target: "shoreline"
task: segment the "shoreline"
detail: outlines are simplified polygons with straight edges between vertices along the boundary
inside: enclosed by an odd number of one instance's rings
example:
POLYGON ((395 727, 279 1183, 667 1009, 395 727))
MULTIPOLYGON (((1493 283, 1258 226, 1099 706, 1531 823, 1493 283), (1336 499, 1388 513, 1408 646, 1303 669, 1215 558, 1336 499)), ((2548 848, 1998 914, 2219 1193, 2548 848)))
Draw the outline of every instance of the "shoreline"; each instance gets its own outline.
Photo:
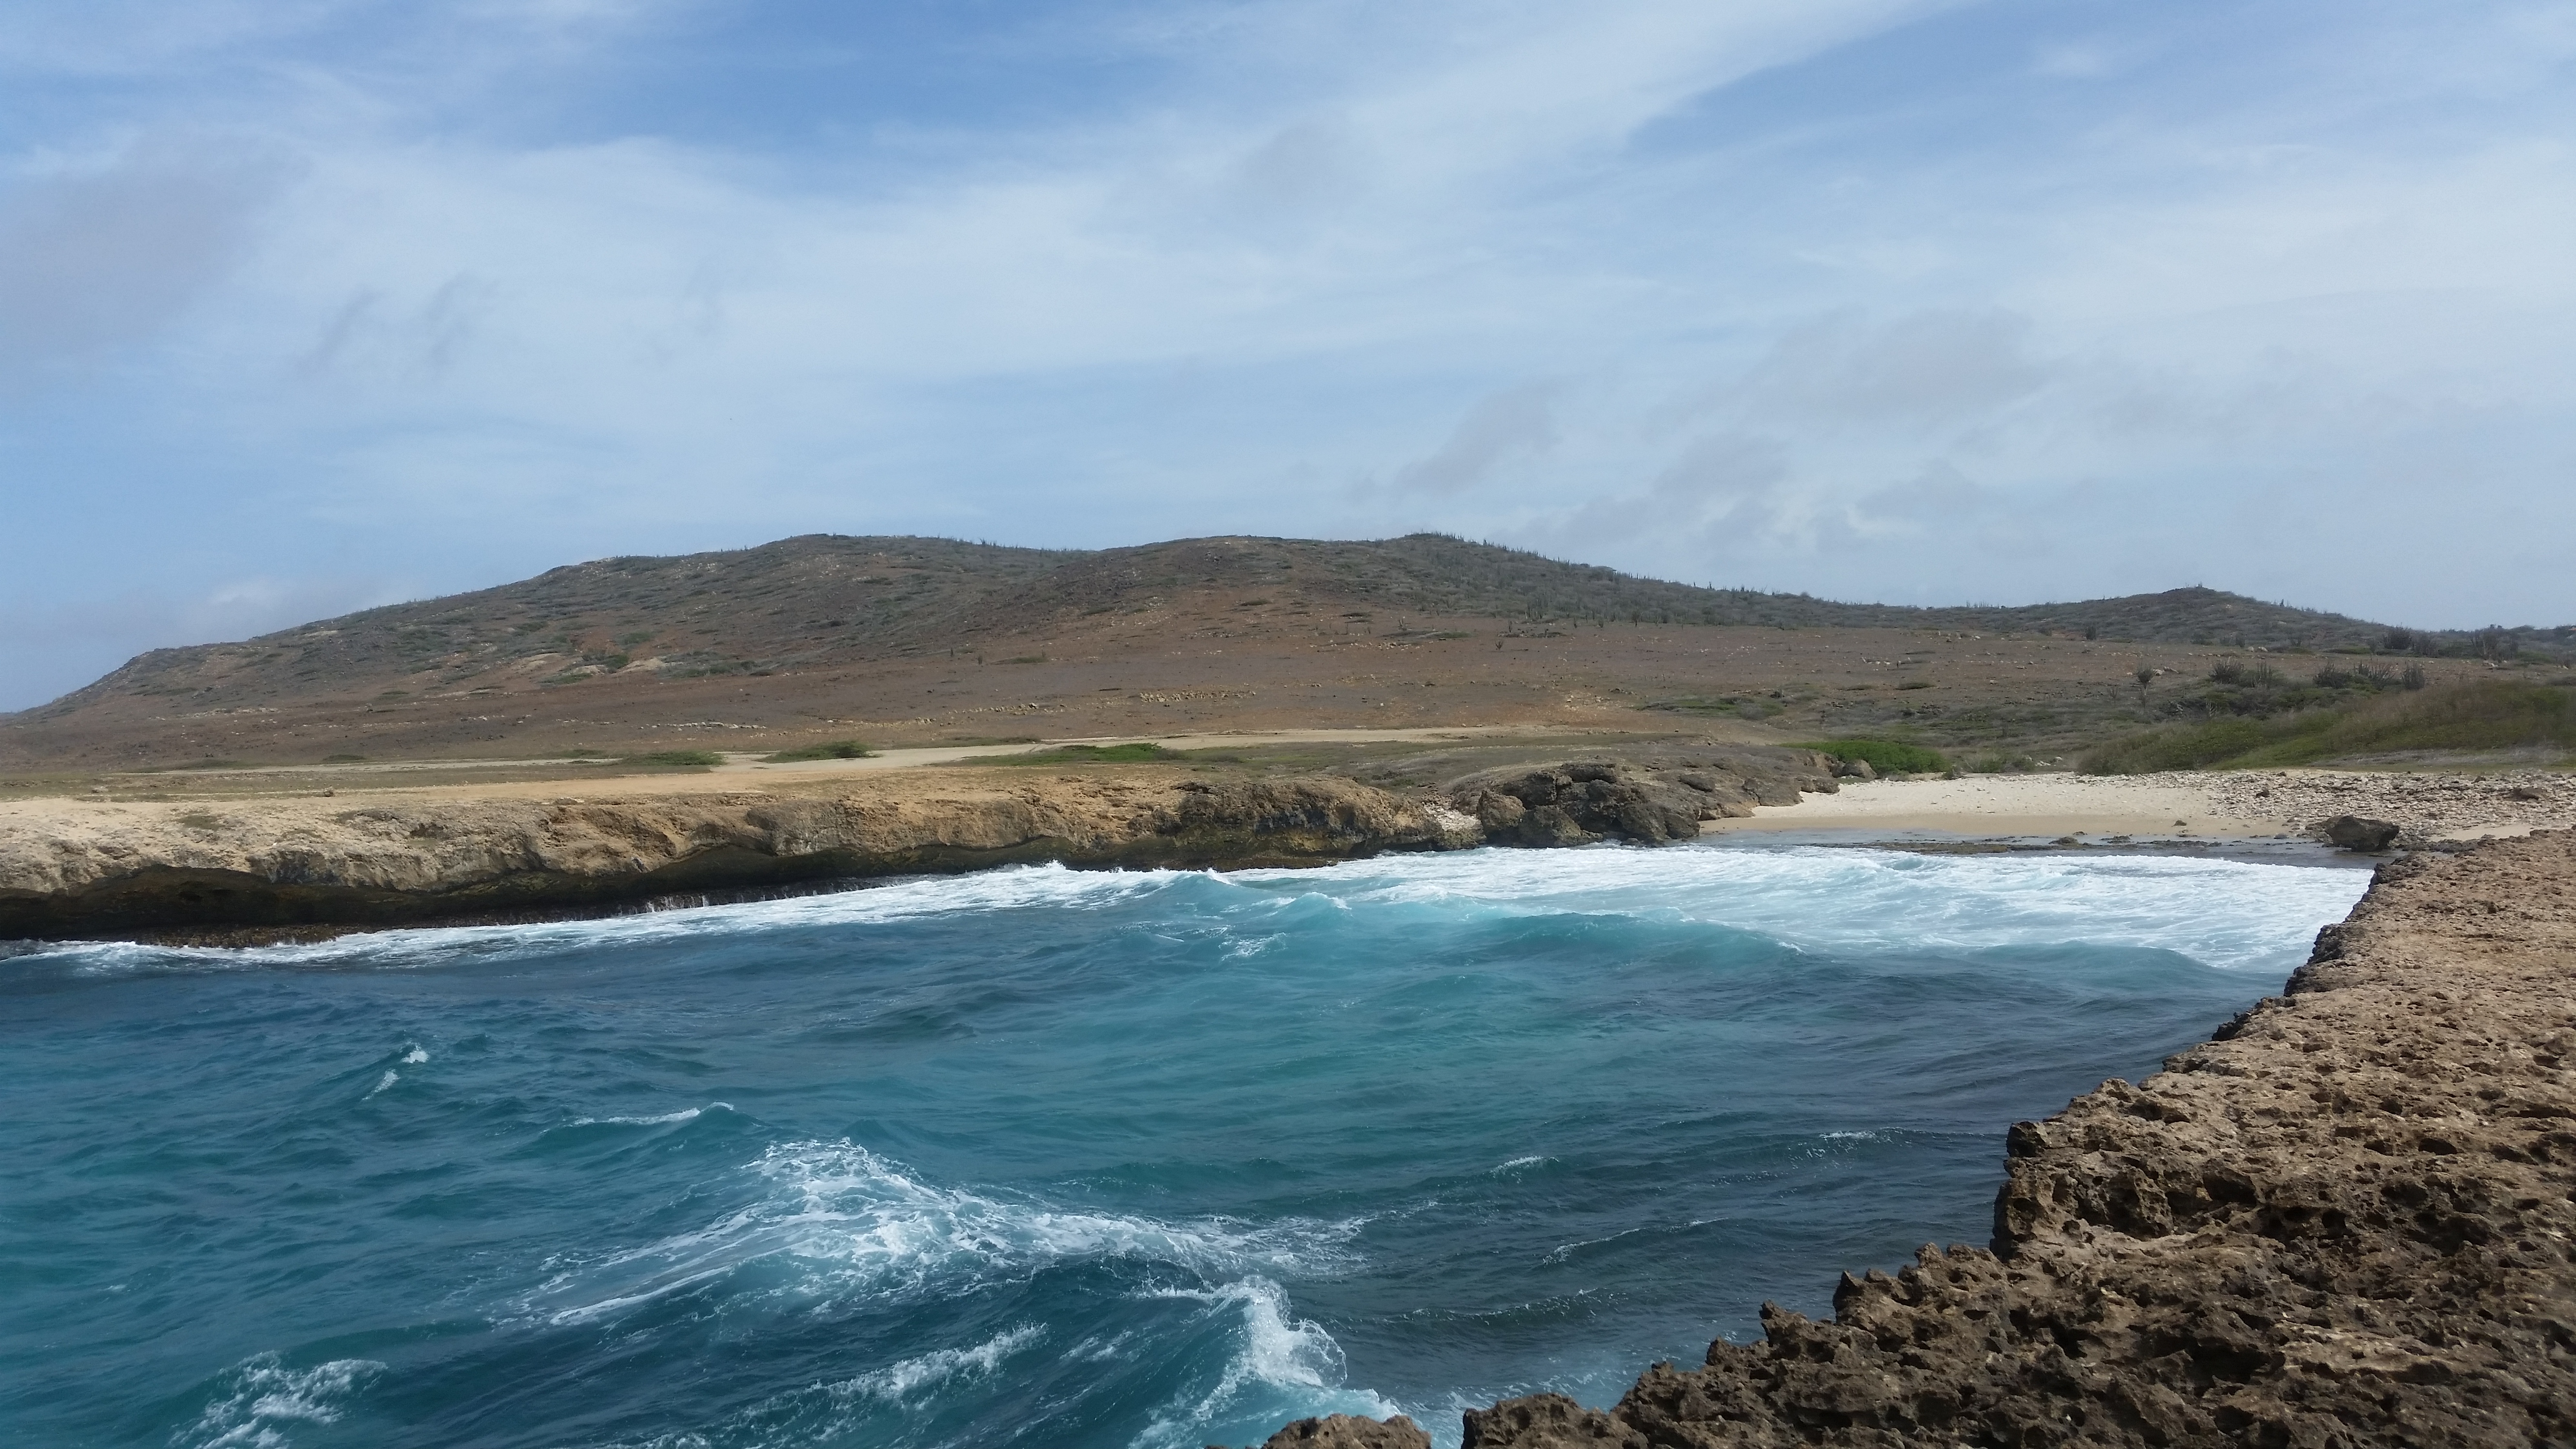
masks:
MULTIPOLYGON (((1713 1341, 1701 1366, 1652 1365, 1608 1411, 1546 1391, 1463 1411, 1463 1449, 1661 1449, 1841 1444, 1870 1449, 1953 1449, 1957 1446, 2406 1445, 2515 1446, 2576 1441, 2576 1129, 2576 831, 2556 829, 2392 861, 2283 987, 2135 1085, 2114 1078, 2045 1121, 2011 1125, 1988 1246, 1925 1245, 1901 1272, 1843 1273, 1823 1322, 1765 1303, 1759 1342, 1713 1341)), ((1419 1426, 1336 1415, 1284 1427, 1266 1448, 1428 1449, 1419 1426)))
POLYGON ((2385 819, 2401 826, 2401 843, 2421 847, 2513 836, 2576 823, 2576 778, 2563 771, 2523 770, 2474 779, 2421 772, 2365 772, 2301 769, 2092 776, 2062 773, 1844 782, 1839 793, 1790 808, 1758 807, 1748 819, 1711 822, 1707 831, 1724 834, 1851 829, 1909 834, 1955 832, 2048 839, 2071 836, 2098 842, 2116 837, 2231 840, 2302 838, 2315 823, 2343 813, 2385 819))
POLYGON ((2107 778, 2057 774, 1890 780, 1835 779, 1825 756, 1777 746, 1600 741, 1602 753, 1552 758, 1526 737, 1454 731, 1307 732, 1341 745, 1402 741, 1438 749, 1323 773, 1269 774, 1244 761, 1042 767, 869 760, 598 781, 573 795, 562 782, 411 787, 189 800, 43 799, 0 802, 0 939, 143 939, 228 946, 406 926, 532 922, 849 888, 872 880, 1050 860, 1079 868, 1312 866, 1392 851, 1585 844, 1602 841, 1868 846, 1952 854, 2060 850, 2213 853, 2316 862, 2315 826, 2335 814, 2371 814, 2398 827, 2398 847, 2434 850, 2576 822, 2576 776, 2535 770, 2484 778, 2293 771, 2107 778))

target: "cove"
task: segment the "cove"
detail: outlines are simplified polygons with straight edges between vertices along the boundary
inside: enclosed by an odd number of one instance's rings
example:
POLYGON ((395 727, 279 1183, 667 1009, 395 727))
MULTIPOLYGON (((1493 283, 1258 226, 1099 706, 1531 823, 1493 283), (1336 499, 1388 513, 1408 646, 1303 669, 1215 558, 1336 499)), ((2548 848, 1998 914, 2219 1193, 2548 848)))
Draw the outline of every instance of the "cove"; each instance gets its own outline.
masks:
POLYGON ((1932 857, 1872 851, 1687 847, 1405 855, 1306 871, 1080 872, 1037 866, 793 900, 554 925, 400 932, 241 952, 61 945, 0 961, 0 1142, 11 1165, 0 1254, 0 1430, 26 1443, 217 1445, 1188 1445, 1250 1442, 1307 1413, 1404 1411, 1454 1443, 1458 1408, 1544 1387, 1607 1404, 1655 1357, 1694 1362, 1713 1335, 1748 1336, 1764 1298, 1817 1313, 1835 1267, 1898 1262, 1924 1241, 1984 1241, 2006 1128, 2114 1075, 2136 1077, 2272 989, 2368 883, 2362 871, 2153 856, 1932 857))

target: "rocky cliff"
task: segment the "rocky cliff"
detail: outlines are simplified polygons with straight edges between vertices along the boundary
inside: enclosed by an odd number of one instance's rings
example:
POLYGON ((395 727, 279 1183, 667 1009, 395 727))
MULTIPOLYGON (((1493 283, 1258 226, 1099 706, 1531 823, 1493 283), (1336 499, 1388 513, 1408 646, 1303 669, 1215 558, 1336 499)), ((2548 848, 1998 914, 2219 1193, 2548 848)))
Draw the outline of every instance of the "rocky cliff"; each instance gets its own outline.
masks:
POLYGON ((1049 860, 1081 866, 1251 866, 1316 864, 1391 851, 1454 849, 1487 843, 1570 844, 1617 838, 1648 844, 1695 835, 1698 821, 1835 787, 1824 758, 1800 750, 1750 749, 1677 759, 1608 759, 1491 771, 1425 794, 1396 792, 1336 775, 1208 779, 1170 768, 1033 777, 1028 771, 909 771, 860 776, 829 790, 489 798, 428 791, 256 798, 221 803, 40 801, 0 804, 0 940, 124 934, 233 942, 292 932, 598 911, 656 898, 767 892, 873 877, 1049 860))
MULTIPOLYGON (((2012 1127, 1990 1247, 1926 1247, 1903 1271, 1842 1278, 1830 1323, 1765 1305, 1760 1343, 1713 1343, 1702 1367, 1654 1366, 1606 1413, 1544 1393, 1465 1413, 1465 1449, 1714 1449, 1718 1446, 2456 1446, 2576 1445, 2576 832, 2555 832, 2391 864, 2286 988, 2140 1084, 2111 1081, 2048 1121, 2012 1127)), ((1335 1424, 1335 1442, 1391 1449, 1418 1441, 1411 1425, 1335 1424)))
POLYGON ((0 938, 396 924, 598 909, 651 897, 774 889, 815 882, 1050 859, 1080 865, 1292 864, 1479 843, 1473 818, 1341 779, 1313 777, 1279 782, 1085 780, 917 783, 809 797, 760 793, 530 799, 266 799, 211 806, 124 804, 48 808, 37 821, 0 808, 0 938))

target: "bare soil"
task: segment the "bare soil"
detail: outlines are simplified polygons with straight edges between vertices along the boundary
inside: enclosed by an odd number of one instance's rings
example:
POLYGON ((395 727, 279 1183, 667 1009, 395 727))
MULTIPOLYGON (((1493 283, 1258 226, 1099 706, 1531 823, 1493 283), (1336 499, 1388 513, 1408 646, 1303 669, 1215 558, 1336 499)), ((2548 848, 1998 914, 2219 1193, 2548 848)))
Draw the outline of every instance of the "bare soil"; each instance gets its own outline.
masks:
MULTIPOLYGON (((1910 609, 1688 587, 1424 536, 1368 544, 1216 538, 1093 553, 1046 553, 914 539, 797 539, 735 553, 601 561, 493 590, 356 614, 241 643, 156 651, 54 704, 0 718, 0 790, 84 790, 106 772, 188 773, 187 766, 443 763, 451 779, 580 775, 559 760, 703 749, 751 754, 851 738, 884 748, 1265 731, 1472 727, 1792 740, 1856 733, 1909 736, 1974 757, 2045 764, 2132 723, 2244 650, 2361 647, 2379 626, 2200 589, 2023 609, 1910 609)), ((2420 660, 2435 680, 2484 673, 2479 660, 2420 660)))

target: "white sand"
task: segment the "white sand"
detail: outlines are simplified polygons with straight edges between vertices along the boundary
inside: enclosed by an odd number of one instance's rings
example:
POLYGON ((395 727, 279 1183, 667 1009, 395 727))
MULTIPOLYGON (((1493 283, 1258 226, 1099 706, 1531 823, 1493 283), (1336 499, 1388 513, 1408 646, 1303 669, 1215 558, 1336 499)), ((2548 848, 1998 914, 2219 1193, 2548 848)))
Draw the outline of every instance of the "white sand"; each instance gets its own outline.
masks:
POLYGON ((2024 837, 2251 839, 2303 834, 2323 819, 2351 814, 2397 822, 2411 841, 2458 840, 2576 826, 2576 777, 2557 771, 2525 770, 2482 776, 2413 772, 2278 770, 2105 777, 2059 774, 1967 777, 1962 779, 1846 782, 1838 794, 1810 796, 1797 806, 1758 807, 1752 819, 1709 822, 1703 832, 1828 831, 1840 834, 2024 837))
POLYGON ((1797 806, 1757 807, 1753 818, 1708 822, 1703 833, 1717 834, 1770 831, 1865 831, 1894 837, 1913 834, 2058 838, 2062 836, 2243 839, 2292 833, 2296 826, 2286 818, 2221 815, 2206 780, 2182 776, 2120 777, 2038 774, 1970 777, 1954 780, 1846 781, 1838 794, 1810 796, 1797 806))

